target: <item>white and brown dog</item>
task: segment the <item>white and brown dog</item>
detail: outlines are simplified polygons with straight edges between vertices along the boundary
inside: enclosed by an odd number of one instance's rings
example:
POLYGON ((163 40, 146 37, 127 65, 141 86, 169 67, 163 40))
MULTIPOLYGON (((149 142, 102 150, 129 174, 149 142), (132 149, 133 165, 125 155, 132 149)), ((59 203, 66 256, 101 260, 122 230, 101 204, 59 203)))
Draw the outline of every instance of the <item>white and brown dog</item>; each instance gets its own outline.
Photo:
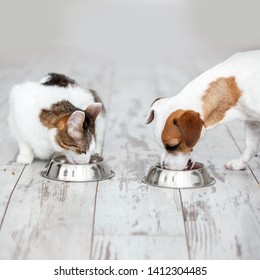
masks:
POLYGON ((161 147, 162 151, 161 164, 164 168, 176 170, 187 170, 193 168, 194 158, 194 154, 198 142, 204 134, 206 130, 233 120, 241 120, 245 121, 246 134, 245 145, 245 149, 239 159, 232 160, 225 165, 227 169, 236 170, 244 170, 251 158, 256 154, 260 137, 260 51, 250 51, 252 52, 239 53, 234 55, 227 60, 202 74, 190 83, 177 95, 169 98, 158 98, 152 104, 145 123, 148 124, 155 120, 155 138, 161 147))

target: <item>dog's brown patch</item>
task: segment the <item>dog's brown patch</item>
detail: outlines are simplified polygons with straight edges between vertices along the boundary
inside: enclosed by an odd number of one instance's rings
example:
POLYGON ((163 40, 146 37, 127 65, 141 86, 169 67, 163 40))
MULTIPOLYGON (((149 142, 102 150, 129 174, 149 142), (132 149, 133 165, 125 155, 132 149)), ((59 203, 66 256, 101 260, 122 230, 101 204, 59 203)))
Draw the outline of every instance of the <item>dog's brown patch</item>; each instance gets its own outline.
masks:
POLYGON ((223 119, 227 111, 232 107, 236 105, 242 93, 237 84, 235 77, 230 77, 226 78, 222 77, 212 82, 211 82, 202 99, 203 103, 204 123, 206 127, 214 125, 219 122, 223 119))
POLYGON ((182 110, 178 110, 174 112, 167 118, 162 134, 162 143, 163 141, 164 145, 173 146, 178 144, 181 142, 182 138, 181 134, 177 126, 175 125, 174 124, 174 120, 180 118, 183 114, 186 111, 182 110))
POLYGON ((202 127, 204 122, 200 119, 199 113, 189 110, 177 110, 170 115, 167 119, 165 126, 162 132, 162 141, 167 151, 174 154, 178 152, 188 153, 192 151, 192 147, 196 144, 200 136, 202 127), (177 144, 178 146, 175 150, 174 148, 177 144))

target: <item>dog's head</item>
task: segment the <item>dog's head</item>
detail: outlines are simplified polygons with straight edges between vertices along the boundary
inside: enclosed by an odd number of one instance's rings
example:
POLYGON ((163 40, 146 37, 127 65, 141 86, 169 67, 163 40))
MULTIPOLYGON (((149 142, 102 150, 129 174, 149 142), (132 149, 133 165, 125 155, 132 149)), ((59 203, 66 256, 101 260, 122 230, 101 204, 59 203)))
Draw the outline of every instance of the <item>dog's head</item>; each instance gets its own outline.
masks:
POLYGON ((169 98, 157 98, 152 104, 146 119, 146 124, 148 124, 155 120, 155 139, 162 149, 161 166, 168 169, 177 170, 188 170, 192 168, 194 163, 194 153, 197 143, 200 138, 203 126, 203 122, 199 113, 192 110, 186 110, 183 104, 176 99, 175 102, 169 102, 169 98))

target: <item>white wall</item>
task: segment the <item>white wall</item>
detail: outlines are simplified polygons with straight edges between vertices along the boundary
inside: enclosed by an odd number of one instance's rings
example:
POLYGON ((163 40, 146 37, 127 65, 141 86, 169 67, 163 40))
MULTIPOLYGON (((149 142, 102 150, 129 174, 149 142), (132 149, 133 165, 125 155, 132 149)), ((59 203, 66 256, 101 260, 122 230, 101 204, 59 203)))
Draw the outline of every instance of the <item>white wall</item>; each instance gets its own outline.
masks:
POLYGON ((159 55, 171 56, 176 51, 183 50, 192 51, 206 48, 228 48, 245 49, 258 48, 260 44, 259 28, 260 24, 260 18, 258 14, 260 6, 259 0, 174 0, 170 1, 164 0, 83 0, 46 0, 42 1, 32 0, 0 0, 0 52, 19 50, 36 50, 52 48, 59 49, 65 48, 74 49, 82 49, 87 53, 99 55, 128 56, 138 55, 152 57, 159 55))

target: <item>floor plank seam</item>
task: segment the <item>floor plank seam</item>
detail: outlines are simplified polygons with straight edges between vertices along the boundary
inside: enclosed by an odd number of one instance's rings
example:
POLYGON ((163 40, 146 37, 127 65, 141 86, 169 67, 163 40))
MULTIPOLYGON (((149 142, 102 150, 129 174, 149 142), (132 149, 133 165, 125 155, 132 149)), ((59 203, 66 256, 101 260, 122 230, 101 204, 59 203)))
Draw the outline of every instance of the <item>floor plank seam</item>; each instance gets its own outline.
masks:
POLYGON ((107 105, 105 108, 106 109, 105 124, 105 130, 103 136, 103 141, 101 151, 101 155, 103 155, 104 144, 105 142, 107 130, 108 125, 109 121, 109 111, 111 103, 112 95, 113 94, 112 92, 114 87, 115 73, 116 69, 115 62, 113 62, 111 68, 112 68, 111 72, 110 81, 109 85, 110 91, 108 98, 107 105))
MULTIPOLYGON (((94 255, 93 248, 94 235, 95 227, 96 209, 97 203, 97 199, 99 187, 99 183, 97 182, 96 190, 95 194, 94 209, 92 226, 91 241, 90 250, 90 254, 89 258, 92 259, 93 259, 93 253, 94 255)), ((106 110, 109 110, 105 113, 109 112, 112 96, 112 92, 114 87, 115 71, 115 63, 112 63, 111 69, 111 73, 109 87, 110 89, 108 99, 107 106, 106 110)), ((106 137, 106 134, 108 126, 108 116, 107 114, 105 121, 105 130, 103 134, 103 139, 101 151, 101 155, 103 156, 104 145, 106 137)))
POLYGON ((191 260, 190 249, 189 241, 188 237, 187 230, 185 222, 184 213, 184 209, 182 197, 181 191, 180 189, 178 190, 179 192, 181 205, 182 211, 183 224, 184 228, 186 242, 188 257, 189 260, 191 260))
POLYGON ((25 164, 14 186, 12 190, 8 199, 8 201, 3 215, 0 225, 0 231, 1 231, 5 218, 10 202, 13 194, 20 179, 26 167, 26 166, 25 164))
POLYGON ((118 233, 104 233, 106 234, 98 233, 94 234, 94 237, 131 237, 163 237, 176 238, 183 237, 183 234, 163 234, 159 233, 151 234, 137 234, 133 233, 129 232, 131 233, 124 233, 126 234, 118 233))
POLYGON ((94 202, 94 210, 92 224, 91 240, 91 242, 89 255, 89 259, 92 260, 93 258, 93 248, 94 234, 94 230, 95 226, 94 228, 95 223, 96 211, 97 198, 98 190, 98 183, 97 183, 95 195, 94 202))

